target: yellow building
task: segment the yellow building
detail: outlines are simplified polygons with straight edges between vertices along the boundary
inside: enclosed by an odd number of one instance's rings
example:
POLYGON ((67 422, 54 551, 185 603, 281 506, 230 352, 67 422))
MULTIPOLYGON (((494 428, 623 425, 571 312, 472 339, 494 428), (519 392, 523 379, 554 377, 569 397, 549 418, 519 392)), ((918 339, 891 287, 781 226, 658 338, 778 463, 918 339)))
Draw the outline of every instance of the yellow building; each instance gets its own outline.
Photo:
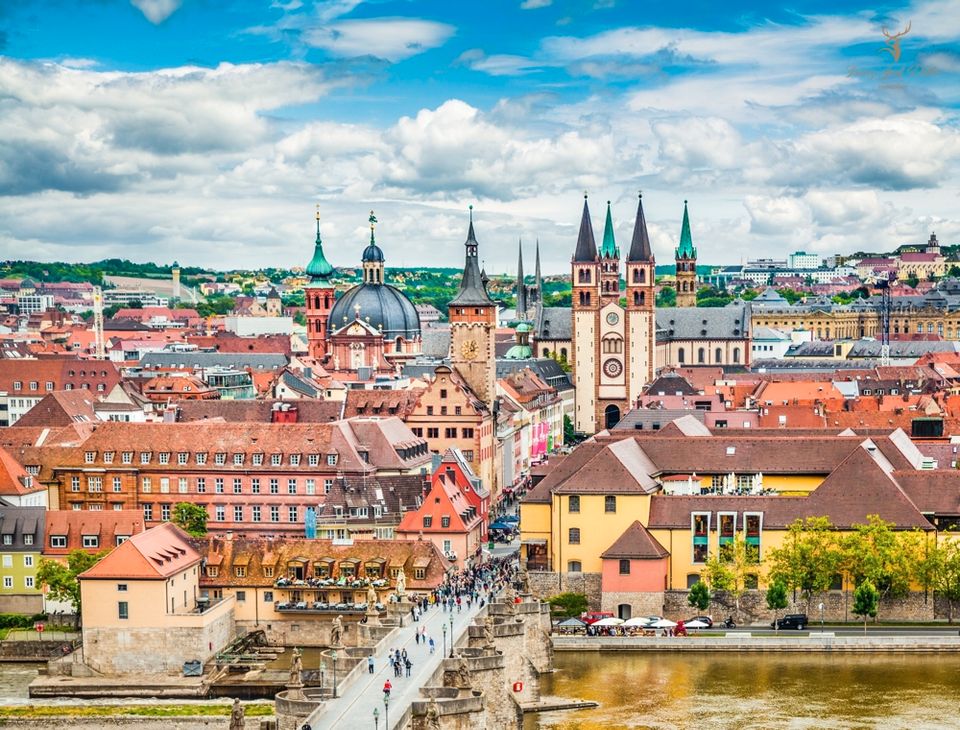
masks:
MULTIPOLYGON (((950 516, 940 516, 937 492, 930 489, 930 479, 943 478, 943 473, 920 470, 922 456, 902 430, 870 439, 848 434, 787 438, 762 434, 678 436, 679 429, 669 426, 657 435, 612 434, 592 439, 564 458, 552 459, 553 467, 521 503, 522 559, 536 587, 549 596, 567 589, 586 592, 594 604, 625 614, 663 610, 664 592, 685 590, 699 579, 707 559, 739 536, 759 551, 760 559, 782 544, 790 525, 799 518, 824 516, 841 532, 866 523, 874 513, 902 529, 932 531, 950 516)), ((949 484, 960 495, 960 479, 949 484)), ((758 574, 755 587, 763 587, 763 576, 758 574)))

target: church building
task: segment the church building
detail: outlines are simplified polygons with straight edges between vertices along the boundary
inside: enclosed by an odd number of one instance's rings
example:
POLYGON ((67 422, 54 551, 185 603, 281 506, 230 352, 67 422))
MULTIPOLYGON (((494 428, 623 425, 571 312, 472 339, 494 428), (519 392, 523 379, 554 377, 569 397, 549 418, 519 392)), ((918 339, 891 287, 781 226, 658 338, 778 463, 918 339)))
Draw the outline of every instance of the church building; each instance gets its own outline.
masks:
POLYGON ((625 290, 621 285, 621 266, 620 249, 616 243, 611 208, 608 200, 602 245, 598 252, 587 200, 585 195, 579 234, 572 262, 572 366, 576 390, 575 427, 578 431, 592 433, 615 425, 636 400, 645 384, 653 380, 655 367, 655 348, 654 344, 655 264, 646 225, 641 197, 639 201, 630 248, 626 259, 625 290))

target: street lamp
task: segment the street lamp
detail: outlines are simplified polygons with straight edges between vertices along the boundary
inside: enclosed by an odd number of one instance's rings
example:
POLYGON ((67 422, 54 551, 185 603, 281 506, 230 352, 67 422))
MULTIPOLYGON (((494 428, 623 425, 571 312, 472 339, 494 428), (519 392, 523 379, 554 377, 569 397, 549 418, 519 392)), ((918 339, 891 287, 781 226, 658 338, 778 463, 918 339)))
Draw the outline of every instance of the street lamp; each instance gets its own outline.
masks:
POLYGON ((454 658, 454 638, 453 623, 454 619, 451 611, 449 619, 450 627, 450 658, 454 658))
POLYGON ((446 643, 447 625, 442 623, 443 643, 443 649, 442 656, 446 656, 446 643))
POLYGON ((332 650, 331 657, 333 665, 333 698, 336 699, 337 697, 337 676, 336 672, 337 662, 337 654, 336 650, 332 650))
POLYGON ((379 709, 375 707, 373 710, 373 715, 375 722, 375 730, 378 730, 379 713, 379 709))
POLYGON ((820 602, 819 605, 820 616, 821 626, 821 633, 823 633, 824 627, 824 606, 823 602, 820 602))
POLYGON ((389 724, 389 695, 384 695, 385 719, 385 730, 389 730, 390 725, 389 724))

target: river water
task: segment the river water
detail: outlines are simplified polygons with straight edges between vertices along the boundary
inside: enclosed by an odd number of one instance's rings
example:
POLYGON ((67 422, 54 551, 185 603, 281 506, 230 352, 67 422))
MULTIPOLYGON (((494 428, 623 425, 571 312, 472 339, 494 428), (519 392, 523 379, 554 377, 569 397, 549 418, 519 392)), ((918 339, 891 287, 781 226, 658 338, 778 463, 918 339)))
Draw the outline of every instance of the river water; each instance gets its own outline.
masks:
POLYGON ((600 653, 556 652, 556 672, 543 678, 542 695, 598 701, 600 708, 525 715, 524 730, 614 730, 622 728, 681 729, 851 728, 918 729, 960 728, 960 657, 953 655, 738 654, 600 653))

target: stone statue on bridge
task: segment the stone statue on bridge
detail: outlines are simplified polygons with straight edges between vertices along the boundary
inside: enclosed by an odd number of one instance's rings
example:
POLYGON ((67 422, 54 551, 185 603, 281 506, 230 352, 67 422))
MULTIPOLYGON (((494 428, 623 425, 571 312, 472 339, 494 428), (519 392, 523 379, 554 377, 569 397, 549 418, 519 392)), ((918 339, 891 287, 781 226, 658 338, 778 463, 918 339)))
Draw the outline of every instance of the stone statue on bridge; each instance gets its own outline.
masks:
POLYGON ((488 615, 484 619, 483 628, 485 648, 494 650, 495 646, 493 629, 494 623, 492 616, 488 615))
POLYGON ((372 584, 368 587, 367 596, 367 607, 368 613, 376 610, 375 606, 377 602, 377 594, 375 589, 372 584))
POLYGON ((245 711, 241 704, 239 699, 234 699, 231 712, 230 719, 229 730, 244 730, 245 720, 245 711))
POLYGON ((457 689, 471 689, 472 685, 470 671, 466 659, 462 654, 458 656, 455 683, 457 689))
POLYGON ((440 730, 440 709, 435 697, 432 697, 427 707, 425 718, 425 730, 440 730))
POLYGON ((334 647, 343 647, 343 628, 342 615, 338 615, 333 621, 331 629, 331 645, 334 647))
POLYGON ((292 655, 289 677, 288 687, 297 688, 303 686, 301 674, 303 668, 302 661, 302 651, 298 648, 294 648, 292 655))
POLYGON ((401 566, 396 579, 396 593, 397 597, 401 600, 405 597, 406 587, 406 581, 404 572, 401 566))

